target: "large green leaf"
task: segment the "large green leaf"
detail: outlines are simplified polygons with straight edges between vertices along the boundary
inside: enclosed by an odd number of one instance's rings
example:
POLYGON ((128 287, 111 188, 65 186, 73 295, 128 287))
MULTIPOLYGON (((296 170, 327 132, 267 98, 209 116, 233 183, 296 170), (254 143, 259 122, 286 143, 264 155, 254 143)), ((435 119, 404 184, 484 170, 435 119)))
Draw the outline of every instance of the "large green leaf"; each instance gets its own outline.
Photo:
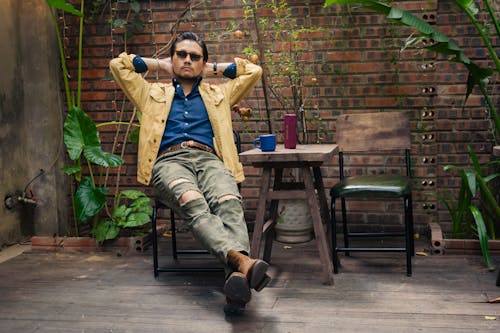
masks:
POLYGON ((103 241, 116 238, 119 235, 120 229, 113 221, 99 221, 94 227, 92 231, 93 236, 95 237, 97 241, 102 243, 103 241))
POLYGON ((108 152, 104 152, 100 146, 91 146, 85 148, 84 153, 85 158, 89 161, 95 164, 106 167, 116 167, 123 164, 124 160, 119 156, 108 152))
POLYGON ((462 179, 466 182, 467 188, 469 192, 472 196, 473 197, 475 196, 477 192, 477 188, 476 175, 475 171, 471 169, 463 169, 462 172, 462 179))
POLYGON ((112 214, 113 221, 120 227, 125 228, 141 226, 149 222, 150 222, 152 213, 151 201, 149 197, 141 191, 135 190, 123 190, 118 195, 118 202, 127 202, 129 204, 122 204, 116 207, 112 214))
POLYGON ((76 9, 69 3, 68 3, 64 0, 47 0, 47 4, 51 7, 53 7, 64 11, 69 13, 80 17, 84 15, 80 12, 80 11, 76 9))
POLYGON ((464 10, 469 11, 472 15, 476 15, 479 11, 478 7, 476 5, 473 0, 453 0, 456 4, 464 10))
POLYGON ((79 186, 75 194, 75 202, 76 216, 77 220, 81 222, 86 220, 100 212, 104 205, 106 201, 106 196, 109 190, 108 188, 98 187, 94 187, 94 186, 90 177, 85 177, 79 186))
POLYGON ((73 175, 81 172, 82 168, 81 165, 74 165, 70 166, 66 166, 62 168, 62 170, 65 174, 69 175, 73 175))
POLYGON ((79 159, 83 151, 87 147, 100 147, 101 145, 97 129, 94 123, 88 115, 84 111, 77 107, 73 107, 69 112, 64 124, 64 142, 67 148, 69 156, 73 160, 79 159))
POLYGON ((76 160, 81 157, 82 152, 87 160, 95 164, 106 167, 115 167, 123 164, 123 160, 120 156, 102 151, 101 143, 96 125, 88 115, 84 111, 74 106, 70 111, 65 121, 64 128, 64 141, 71 159, 76 160))
POLYGON ((128 216, 126 221, 124 225, 124 227, 134 227, 141 226, 149 222, 150 222, 150 217, 148 214, 144 213, 133 213, 128 216))
POLYGON ((148 214, 151 215, 152 209, 151 205, 151 201, 149 197, 142 197, 135 200, 134 201, 130 206, 134 211, 135 212, 143 212, 148 214))
POLYGON ((122 28, 126 26, 127 22, 126 20, 119 18, 118 17, 117 19, 113 20, 113 24, 112 22, 113 28, 122 28))
POLYGON ((81 183, 82 173, 82 168, 80 164, 78 163, 80 161, 75 161, 77 162, 75 165, 69 166, 64 166, 62 169, 63 172, 69 176, 73 175, 79 184, 80 181, 81 183))
POLYGON ((124 190, 120 192, 119 198, 123 198, 122 197, 130 199, 137 199, 141 197, 148 197, 142 191, 136 190, 124 190))
POLYGON ((133 0, 131 1, 130 2, 130 6, 132 10, 136 13, 139 13, 141 9, 140 7, 140 3, 138 1, 134 0, 133 0))
POLYGON ((481 213, 478 208, 474 206, 470 206, 469 208, 474 218, 475 222, 481 249, 483 257, 485 260, 486 264, 489 269, 492 269, 493 266, 490 257, 488 242, 488 237, 485 224, 481 213))
POLYGON ((116 207, 112 214, 112 218, 118 221, 116 222, 120 225, 124 223, 126 221, 127 217, 133 210, 125 205, 121 205, 117 207, 116 207))
POLYGON ((471 62, 466 64, 464 61, 458 61, 463 63, 467 68, 469 72, 467 83, 466 98, 467 99, 473 91, 473 89, 476 85, 486 87, 489 81, 489 77, 493 75, 494 71, 490 68, 482 68, 475 64, 471 62))

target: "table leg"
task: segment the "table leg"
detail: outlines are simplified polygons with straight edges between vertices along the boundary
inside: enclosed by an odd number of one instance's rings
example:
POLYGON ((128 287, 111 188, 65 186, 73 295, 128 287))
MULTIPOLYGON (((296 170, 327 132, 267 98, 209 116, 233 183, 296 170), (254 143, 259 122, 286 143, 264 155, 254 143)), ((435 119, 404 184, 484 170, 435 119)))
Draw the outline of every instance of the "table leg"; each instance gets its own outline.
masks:
MULTIPOLYGON (((271 259, 271 255, 273 243, 275 238, 275 231, 274 227, 276 222, 278 218, 278 208, 279 200, 271 200, 269 212, 269 219, 273 223, 272 227, 268 228, 265 234, 265 242, 263 258, 266 262, 270 263, 271 259)), ((283 168, 274 168, 274 178, 273 191, 279 191, 282 186, 282 182, 283 168)))
POLYGON ((313 169, 314 178, 315 182, 314 183, 318 196, 323 222, 327 227, 330 223, 330 214, 327 199, 325 193, 321 171, 320 167, 316 165, 313 169))
POLYGON ((331 285, 334 283, 333 276, 333 266, 330 257, 328 242, 324 230, 317 198, 315 194, 315 188, 311 172, 309 168, 301 168, 307 195, 308 204, 313 222, 316 241, 323 270, 324 275, 324 279, 323 283, 327 285, 331 285))
POLYGON ((271 177, 271 173, 272 169, 269 167, 264 167, 262 174, 261 186, 259 192, 259 198, 257 206, 256 217, 251 245, 251 256, 254 258, 260 258, 260 247, 263 231, 265 220, 265 212, 266 208, 267 194, 269 190, 271 177))

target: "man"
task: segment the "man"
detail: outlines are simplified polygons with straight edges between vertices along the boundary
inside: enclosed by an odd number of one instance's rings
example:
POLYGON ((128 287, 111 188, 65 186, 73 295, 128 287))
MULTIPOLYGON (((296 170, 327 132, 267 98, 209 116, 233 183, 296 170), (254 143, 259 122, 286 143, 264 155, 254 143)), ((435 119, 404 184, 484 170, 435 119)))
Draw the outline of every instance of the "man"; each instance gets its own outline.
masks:
POLYGON ((160 60, 123 53, 110 62, 110 68, 116 82, 142 114, 138 153, 138 181, 147 185, 152 181, 162 201, 177 212, 198 240, 226 266, 226 280, 223 288, 227 301, 224 311, 229 314, 241 313, 251 297, 251 289, 262 290, 270 280, 267 271, 269 265, 263 261, 249 258, 249 239, 240 194, 236 184, 244 179, 243 168, 239 161, 232 130, 231 107, 251 91, 262 75, 262 68, 244 59, 235 58, 233 63, 207 63, 208 53, 205 43, 194 33, 187 32, 180 34, 170 49, 170 57, 160 60), (162 69, 174 77, 171 83, 149 83, 138 73, 162 69), (217 85, 202 82, 203 74, 222 75, 230 79, 217 85))

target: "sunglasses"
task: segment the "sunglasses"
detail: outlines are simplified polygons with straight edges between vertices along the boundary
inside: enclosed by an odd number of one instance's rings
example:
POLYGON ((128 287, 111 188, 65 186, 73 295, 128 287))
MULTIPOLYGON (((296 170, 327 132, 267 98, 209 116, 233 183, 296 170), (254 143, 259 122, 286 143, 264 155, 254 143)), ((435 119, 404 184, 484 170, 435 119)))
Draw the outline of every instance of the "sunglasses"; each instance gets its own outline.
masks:
POLYGON ((194 53, 189 53, 185 51, 175 51, 176 55, 181 59, 186 59, 189 54, 191 60, 195 62, 196 62, 202 59, 202 55, 201 55, 194 53))

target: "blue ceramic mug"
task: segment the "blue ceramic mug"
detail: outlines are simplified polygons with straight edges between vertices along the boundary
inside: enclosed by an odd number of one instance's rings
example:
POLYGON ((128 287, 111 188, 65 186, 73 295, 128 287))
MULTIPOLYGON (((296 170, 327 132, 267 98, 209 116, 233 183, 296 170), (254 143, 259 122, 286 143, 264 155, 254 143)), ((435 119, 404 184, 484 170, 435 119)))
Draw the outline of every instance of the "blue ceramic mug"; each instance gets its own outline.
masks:
POLYGON ((276 148, 276 135, 274 134, 263 134, 258 137, 253 143, 254 147, 261 149, 263 151, 274 151, 276 148))

